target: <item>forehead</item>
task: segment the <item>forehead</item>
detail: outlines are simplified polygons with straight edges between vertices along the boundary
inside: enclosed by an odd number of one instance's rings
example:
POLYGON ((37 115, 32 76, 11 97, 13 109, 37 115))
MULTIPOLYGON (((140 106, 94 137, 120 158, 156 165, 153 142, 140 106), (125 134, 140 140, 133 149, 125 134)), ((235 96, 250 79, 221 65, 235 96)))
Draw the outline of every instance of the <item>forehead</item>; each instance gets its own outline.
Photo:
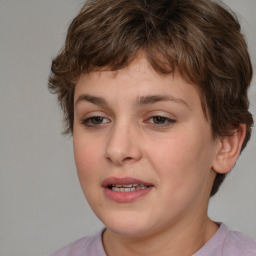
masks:
POLYGON ((163 101, 174 103, 181 103, 177 106, 185 107, 193 111, 194 107, 198 110, 198 106, 200 107, 200 111, 202 111, 202 107, 200 95, 197 86, 184 80, 178 72, 166 75, 160 74, 154 70, 145 57, 141 57, 137 58, 126 67, 116 71, 112 71, 108 69, 95 70, 87 74, 83 74, 77 82, 75 90, 75 104, 80 101, 86 101, 96 103, 102 105, 106 103, 120 102, 123 104, 129 101, 138 106, 144 104, 135 104, 144 102, 153 103, 163 101))

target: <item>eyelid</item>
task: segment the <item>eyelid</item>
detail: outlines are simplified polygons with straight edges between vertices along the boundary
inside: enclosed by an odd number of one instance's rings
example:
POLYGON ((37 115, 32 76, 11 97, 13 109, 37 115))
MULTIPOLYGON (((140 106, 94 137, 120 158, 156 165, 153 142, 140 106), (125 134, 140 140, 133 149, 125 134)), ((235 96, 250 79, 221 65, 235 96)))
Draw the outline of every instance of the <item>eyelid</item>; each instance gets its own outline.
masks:
POLYGON ((176 120, 165 116, 159 115, 155 115, 151 117, 147 120, 149 120, 157 117, 165 118, 164 119, 171 123, 177 122, 176 121, 176 120))
POLYGON ((106 114, 102 113, 91 113, 84 116, 80 119, 80 123, 87 128, 91 128, 95 127, 96 128, 104 125, 110 122, 111 122, 111 120, 106 114), (92 123, 92 120, 95 118, 102 118, 103 120, 103 122, 97 123, 92 123), (106 121, 107 119, 107 123, 106 121))
MULTIPOLYGON (((87 117, 82 119, 81 122, 85 122, 89 120, 91 120, 95 118, 102 118, 106 120, 107 120, 109 119, 103 116, 99 116, 95 115, 93 116, 87 117)), ((105 123, 104 121, 103 123, 105 123)))
POLYGON ((157 111, 151 111, 146 114, 146 117, 148 117, 148 119, 152 117, 156 117, 157 116, 165 118, 172 120, 176 120, 177 118, 177 116, 172 113, 165 111, 159 110, 155 110, 157 111))
POLYGON ((170 115, 163 113, 159 113, 160 112, 156 113, 150 113, 150 115, 149 117, 145 119, 144 123, 147 123, 153 127, 160 129, 169 128, 169 127, 175 125, 173 124, 177 122, 176 118, 174 118, 170 117, 170 115), (153 119, 159 117, 163 119, 164 119, 162 124, 161 121, 158 123, 154 122, 153 119))

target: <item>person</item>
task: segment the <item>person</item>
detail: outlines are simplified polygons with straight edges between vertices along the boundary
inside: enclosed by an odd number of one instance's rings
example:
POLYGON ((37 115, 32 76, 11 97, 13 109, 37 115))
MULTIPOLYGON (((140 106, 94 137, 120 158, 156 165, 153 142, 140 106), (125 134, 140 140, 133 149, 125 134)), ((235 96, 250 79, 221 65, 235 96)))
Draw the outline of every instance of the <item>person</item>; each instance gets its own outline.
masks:
POLYGON ((50 91, 57 94, 59 102, 64 112, 66 127, 64 133, 70 133, 73 137, 75 161, 81 186, 87 200, 95 214, 106 226, 94 236, 83 238, 55 252, 51 256, 116 256, 125 255, 226 256, 249 256, 256 255, 256 242, 240 233, 228 230, 224 223, 216 223, 208 217, 207 210, 210 197, 216 194, 227 173, 231 171, 250 138, 253 119, 248 109, 249 105, 247 93, 252 77, 252 67, 245 40, 241 32, 239 23, 234 13, 221 3, 207 0, 92 0, 86 2, 69 27, 64 47, 53 61, 49 82, 50 91))

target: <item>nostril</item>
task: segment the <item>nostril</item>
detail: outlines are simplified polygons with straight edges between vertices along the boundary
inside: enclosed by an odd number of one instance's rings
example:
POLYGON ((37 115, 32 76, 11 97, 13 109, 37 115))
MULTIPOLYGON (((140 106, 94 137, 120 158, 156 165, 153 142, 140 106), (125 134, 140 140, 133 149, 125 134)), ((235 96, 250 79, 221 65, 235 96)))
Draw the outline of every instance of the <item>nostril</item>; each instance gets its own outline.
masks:
POLYGON ((132 160, 132 157, 127 157, 123 159, 123 162, 127 161, 132 160))

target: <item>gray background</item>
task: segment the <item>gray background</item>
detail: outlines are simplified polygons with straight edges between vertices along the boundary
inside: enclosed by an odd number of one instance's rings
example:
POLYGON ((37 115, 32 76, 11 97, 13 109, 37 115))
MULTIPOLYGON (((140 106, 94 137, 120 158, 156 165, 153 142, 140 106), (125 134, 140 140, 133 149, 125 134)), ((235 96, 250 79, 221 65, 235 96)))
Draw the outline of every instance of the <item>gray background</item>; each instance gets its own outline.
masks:
MULTIPOLYGON (((74 16, 82 6, 82 0, 0 0, 0 118, 0 256, 42 256, 80 237, 93 233, 103 225, 94 217, 83 196, 76 174, 73 157, 72 146, 72 138, 61 136, 62 122, 62 115, 56 103, 55 97, 49 94, 47 88, 47 81, 51 60, 62 45, 68 25, 74 16)), ((256 239, 256 138, 255 129, 251 141, 234 169, 215 198, 210 203, 209 215, 216 220, 225 222, 230 227, 243 232, 256 239)), ((256 66, 256 56, 255 52, 256 42, 256 0, 226 0, 225 2, 238 13, 249 44, 254 70, 256 66)), ((254 78, 250 92, 251 110, 256 116, 256 83, 254 78)))

